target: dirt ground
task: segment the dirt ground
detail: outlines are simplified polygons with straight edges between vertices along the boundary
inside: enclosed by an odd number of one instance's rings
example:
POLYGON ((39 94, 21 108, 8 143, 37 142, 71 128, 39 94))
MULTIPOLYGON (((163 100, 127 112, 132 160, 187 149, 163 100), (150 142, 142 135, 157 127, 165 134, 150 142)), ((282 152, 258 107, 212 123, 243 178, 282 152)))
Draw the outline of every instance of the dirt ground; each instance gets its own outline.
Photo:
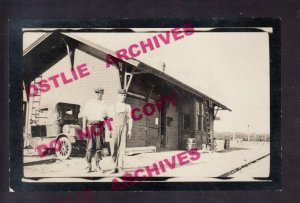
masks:
MULTIPOLYGON (((191 162, 187 165, 181 166, 177 163, 175 169, 169 169, 164 173, 157 176, 163 177, 170 177, 166 181, 205 181, 214 178, 214 181, 221 181, 217 177, 234 169, 242 166, 270 153, 270 142, 247 142, 239 143, 232 141, 229 150, 223 150, 224 141, 218 141, 218 152, 209 152, 201 151, 201 157, 196 161, 191 162)), ((111 164, 111 157, 104 157, 100 164, 103 170, 103 173, 94 171, 90 173, 85 173, 86 162, 82 154, 79 156, 73 156, 66 160, 57 160, 54 155, 42 158, 28 154, 24 156, 24 181, 39 181, 43 182, 52 181, 69 181, 73 182, 80 181, 90 181, 103 182, 110 181, 115 177, 119 177, 123 174, 110 174, 111 164), (38 177, 43 179, 33 179, 38 177)), ((168 151, 166 152, 146 153, 129 156, 125 156, 124 163, 124 171, 128 172, 132 172, 138 169, 152 164, 166 158, 170 158, 175 155, 183 151, 168 151)), ((268 177, 270 168, 270 156, 268 156, 238 171, 230 176, 235 180, 257 181, 252 177, 268 177)))

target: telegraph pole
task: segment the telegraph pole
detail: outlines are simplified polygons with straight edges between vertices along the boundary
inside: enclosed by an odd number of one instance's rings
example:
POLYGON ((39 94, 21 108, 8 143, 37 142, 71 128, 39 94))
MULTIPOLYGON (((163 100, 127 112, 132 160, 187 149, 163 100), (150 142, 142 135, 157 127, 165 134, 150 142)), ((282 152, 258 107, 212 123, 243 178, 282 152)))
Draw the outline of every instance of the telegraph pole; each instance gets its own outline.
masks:
POLYGON ((249 128, 249 123, 248 125, 248 141, 250 141, 250 137, 249 128))

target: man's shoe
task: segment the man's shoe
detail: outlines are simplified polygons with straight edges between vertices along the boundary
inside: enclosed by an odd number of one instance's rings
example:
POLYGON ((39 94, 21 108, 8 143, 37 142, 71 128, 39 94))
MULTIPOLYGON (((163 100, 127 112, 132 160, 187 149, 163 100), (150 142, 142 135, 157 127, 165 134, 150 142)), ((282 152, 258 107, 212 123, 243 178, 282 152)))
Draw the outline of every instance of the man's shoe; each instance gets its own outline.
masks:
POLYGON ((118 172, 119 173, 123 173, 124 172, 122 168, 117 168, 118 172))
POLYGON ((111 174, 115 174, 118 173, 118 169, 116 168, 112 169, 112 170, 111 174))
POLYGON ((96 166, 95 171, 97 172, 101 172, 102 174, 102 170, 100 166, 96 166))
POLYGON ((85 170, 86 173, 91 173, 91 167, 86 167, 85 170))

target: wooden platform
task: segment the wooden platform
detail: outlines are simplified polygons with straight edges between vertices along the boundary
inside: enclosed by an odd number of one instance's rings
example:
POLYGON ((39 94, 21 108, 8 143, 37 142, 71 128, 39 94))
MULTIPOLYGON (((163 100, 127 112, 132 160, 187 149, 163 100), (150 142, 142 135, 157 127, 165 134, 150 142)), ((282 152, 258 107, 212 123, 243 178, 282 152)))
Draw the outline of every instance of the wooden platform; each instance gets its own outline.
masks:
POLYGON ((144 153, 149 153, 156 152, 156 147, 154 146, 151 146, 147 147, 136 147, 126 148, 126 154, 129 155, 144 153))

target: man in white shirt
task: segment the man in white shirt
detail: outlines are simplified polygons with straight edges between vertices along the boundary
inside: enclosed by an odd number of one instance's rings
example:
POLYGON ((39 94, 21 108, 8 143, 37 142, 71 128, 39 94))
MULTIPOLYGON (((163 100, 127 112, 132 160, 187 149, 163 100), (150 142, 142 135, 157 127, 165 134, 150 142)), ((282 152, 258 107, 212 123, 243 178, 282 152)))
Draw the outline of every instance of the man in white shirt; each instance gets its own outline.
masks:
POLYGON ((101 159, 101 151, 103 143, 105 130, 104 129, 104 121, 107 117, 107 105, 103 102, 102 98, 104 93, 104 89, 102 88, 97 88, 94 90, 97 98, 89 100, 86 104, 83 110, 83 130, 88 131, 87 134, 89 134, 87 141, 86 158, 88 166, 86 167, 88 173, 91 172, 92 164, 91 164, 93 149, 95 146, 95 152, 96 170, 101 172, 101 168, 99 164, 101 159))
POLYGON ((113 163, 113 166, 112 173, 122 173, 123 171, 124 160, 126 144, 126 139, 131 137, 132 128, 133 122, 132 124, 131 111, 131 107, 130 105, 125 103, 126 95, 127 94, 125 89, 122 89, 118 91, 118 100, 113 104, 109 107, 109 117, 113 119, 112 124, 112 133, 111 131, 112 137, 110 143, 111 154, 113 163))

